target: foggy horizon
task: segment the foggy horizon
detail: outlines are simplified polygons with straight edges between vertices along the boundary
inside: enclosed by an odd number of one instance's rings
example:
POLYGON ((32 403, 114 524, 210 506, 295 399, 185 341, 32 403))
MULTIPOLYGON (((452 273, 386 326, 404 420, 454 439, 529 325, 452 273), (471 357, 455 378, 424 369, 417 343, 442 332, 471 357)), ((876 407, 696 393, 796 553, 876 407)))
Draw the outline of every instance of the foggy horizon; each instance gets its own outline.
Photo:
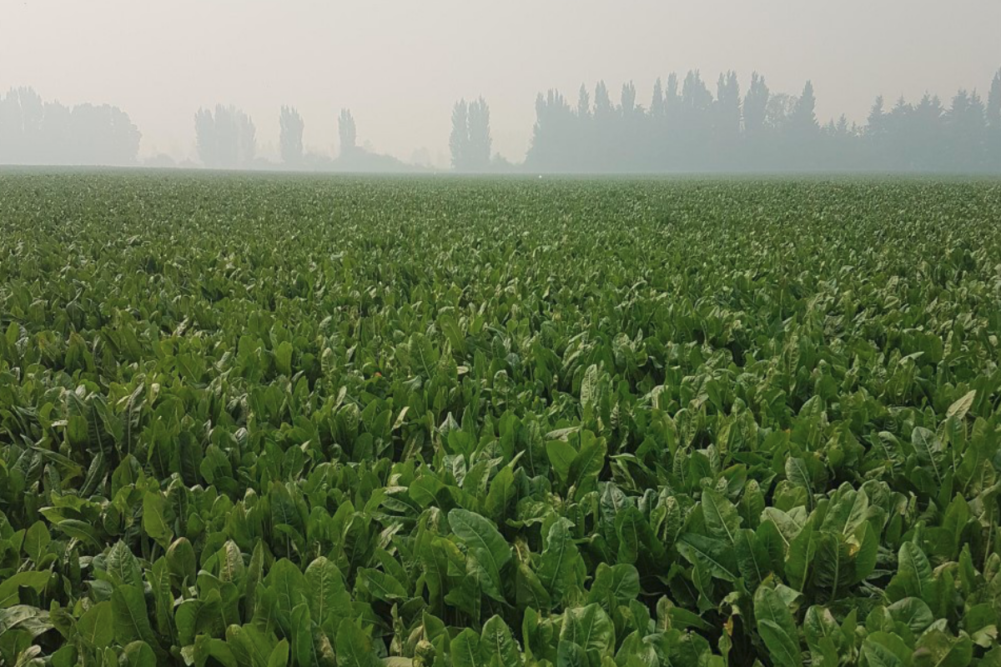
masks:
POLYGON ((141 133, 140 159, 165 153, 176 160, 196 159, 194 116, 199 109, 231 104, 249 115, 257 127, 257 155, 278 159, 279 111, 284 104, 297 108, 304 123, 305 150, 330 155, 338 152, 337 117, 342 107, 353 111, 359 144, 407 161, 422 149, 439 168, 448 165, 450 112, 456 100, 483 97, 490 106, 493 150, 512 161, 524 160, 532 138, 536 95, 555 87, 573 101, 580 86, 604 81, 614 98, 623 83, 635 83, 638 103, 647 107, 656 78, 697 69, 711 83, 719 73, 734 70, 745 93, 753 71, 765 76, 771 91, 796 95, 810 79, 817 94, 816 115, 821 124, 844 113, 850 122, 863 123, 874 99, 881 94, 891 107, 899 96, 916 103, 926 91, 947 101, 960 89, 985 93, 1001 62, 1001 49, 994 33, 1001 22, 1001 2, 972 0, 951 6, 926 0, 870 3, 853 0, 828 7, 805 6, 786 0, 767 0, 751 4, 713 1, 696 6, 631 4, 627 9, 600 2, 574 3, 558 0, 540 7, 523 0, 489 8, 448 0, 434 0, 416 5, 379 1, 362 5, 220 1, 207 5, 189 0, 151 9, 116 0, 89 7, 48 0, 0 4, 0 93, 19 86, 32 87, 46 102, 112 104, 128 114, 141 133))

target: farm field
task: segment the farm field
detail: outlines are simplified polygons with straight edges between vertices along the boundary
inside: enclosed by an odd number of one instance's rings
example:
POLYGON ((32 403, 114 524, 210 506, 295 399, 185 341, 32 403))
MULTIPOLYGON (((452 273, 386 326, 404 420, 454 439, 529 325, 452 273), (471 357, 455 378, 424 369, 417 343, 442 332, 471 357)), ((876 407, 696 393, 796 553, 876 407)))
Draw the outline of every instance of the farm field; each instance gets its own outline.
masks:
POLYGON ((1000 405, 1001 391, 1001 185, 998 181, 446 179, 79 172, 0 174, 0 665, 218 665, 672 667, 1001 667, 1000 405))

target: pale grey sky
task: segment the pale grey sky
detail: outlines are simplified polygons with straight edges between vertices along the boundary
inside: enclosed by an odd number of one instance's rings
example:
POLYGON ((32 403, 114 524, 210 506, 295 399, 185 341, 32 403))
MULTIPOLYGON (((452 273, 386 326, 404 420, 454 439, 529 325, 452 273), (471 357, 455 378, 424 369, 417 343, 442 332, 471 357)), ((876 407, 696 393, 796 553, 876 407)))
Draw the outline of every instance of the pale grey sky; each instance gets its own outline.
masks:
POLYGON ((536 92, 557 86, 573 101, 580 83, 604 79, 616 100, 622 83, 633 79, 645 105, 656 77, 697 68, 713 83, 720 70, 735 69, 745 91, 752 71, 764 73, 772 91, 798 93, 807 78, 814 80, 821 121, 842 112, 861 122, 876 95, 917 97, 927 90, 948 99, 960 87, 985 91, 1001 62, 1001 0, 400 0, 0 0, 0 90, 30 84, 44 97, 65 103, 108 102, 126 110, 143 133, 142 155, 166 152, 178 158, 194 156, 193 116, 198 107, 232 102, 253 116, 261 148, 277 144, 279 106, 291 103, 304 115, 306 148, 331 153, 336 150, 336 117, 341 106, 353 109, 361 141, 405 159, 422 146, 434 154, 446 155, 452 102, 483 94, 491 107, 495 151, 520 161, 530 143, 536 92))

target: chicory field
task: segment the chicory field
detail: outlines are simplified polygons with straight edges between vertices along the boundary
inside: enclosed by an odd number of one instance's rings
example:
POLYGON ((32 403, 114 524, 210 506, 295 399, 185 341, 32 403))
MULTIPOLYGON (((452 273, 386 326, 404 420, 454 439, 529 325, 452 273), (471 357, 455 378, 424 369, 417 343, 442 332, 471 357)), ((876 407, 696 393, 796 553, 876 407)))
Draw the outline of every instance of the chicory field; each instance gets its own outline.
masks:
POLYGON ((1001 392, 1001 184, 994 182, 873 181, 373 179, 80 172, 0 175, 0 665, 77 665, 553 667, 1001 667, 998 632, 1001 597, 999 405, 1001 392))

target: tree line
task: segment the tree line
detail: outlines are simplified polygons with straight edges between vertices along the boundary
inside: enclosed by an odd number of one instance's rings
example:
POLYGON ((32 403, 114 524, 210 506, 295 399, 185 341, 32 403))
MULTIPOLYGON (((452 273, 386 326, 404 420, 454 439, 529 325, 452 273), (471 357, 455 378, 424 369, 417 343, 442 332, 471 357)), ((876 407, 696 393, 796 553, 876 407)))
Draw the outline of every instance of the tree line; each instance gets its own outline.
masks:
POLYGON ((579 172, 622 172, 856 170, 970 172, 1001 171, 1001 69, 992 80, 986 101, 976 92, 959 90, 947 105, 929 93, 916 103, 901 99, 889 107, 881 96, 875 101, 864 125, 849 123, 844 115, 821 125, 816 115, 816 95, 809 81, 797 97, 770 91, 764 77, 754 73, 743 97, 735 72, 720 74, 713 93, 698 71, 688 71, 683 80, 674 74, 655 83, 648 106, 638 103, 636 87, 630 82, 622 87, 618 103, 613 102, 605 83, 599 82, 592 93, 582 85, 574 105, 555 89, 537 96, 535 125, 524 167, 532 171, 579 172))
POLYGON ((350 109, 342 109, 337 119, 339 144, 339 153, 335 159, 305 151, 303 138, 306 122, 294 106, 282 106, 279 113, 279 153, 281 162, 278 166, 257 157, 256 128, 253 119, 236 107, 217 105, 214 110, 200 109, 195 116, 196 149, 200 162, 206 167, 223 169, 280 168, 299 170, 378 171, 406 171, 410 166, 392 157, 373 153, 358 145, 357 125, 350 109))
POLYGON ((0 164, 47 165, 73 165, 94 164, 127 166, 135 163, 138 155, 141 134, 125 112, 115 106, 84 104, 69 107, 58 102, 43 100, 31 87, 20 87, 0 95, 0 164))
MULTIPOLYGON (((754 72, 744 93, 734 71, 719 75, 713 92, 698 70, 656 81, 647 104, 640 103, 634 83, 623 84, 616 102, 602 81, 591 90, 582 85, 573 104, 556 88, 537 95, 531 145, 522 164, 513 165, 492 151, 489 105, 482 97, 456 102, 452 109, 449 143, 452 168, 458 172, 520 171, 568 172, 841 171, 1001 172, 1001 70, 993 77, 985 99, 976 91, 959 90, 947 103, 928 93, 917 101, 898 100, 891 104, 877 97, 864 124, 850 123, 844 115, 822 124, 817 118, 814 86, 808 81, 798 96, 771 91, 764 77, 754 72)), ((141 133, 126 113, 114 106, 83 104, 72 107, 44 100, 30 88, 15 88, 0 97, 0 164, 84 164, 131 165, 137 162, 141 133)), ((373 153, 358 145, 356 123, 349 109, 343 109, 337 119, 340 150, 336 158, 308 153, 303 145, 304 119, 294 107, 282 106, 279 115, 279 149, 282 167, 293 169, 390 171, 414 168, 392 157, 373 153)), ((258 156, 256 128, 252 117, 234 106, 217 105, 214 109, 199 109, 194 118, 196 152, 203 167, 234 169, 276 166, 258 156)))

